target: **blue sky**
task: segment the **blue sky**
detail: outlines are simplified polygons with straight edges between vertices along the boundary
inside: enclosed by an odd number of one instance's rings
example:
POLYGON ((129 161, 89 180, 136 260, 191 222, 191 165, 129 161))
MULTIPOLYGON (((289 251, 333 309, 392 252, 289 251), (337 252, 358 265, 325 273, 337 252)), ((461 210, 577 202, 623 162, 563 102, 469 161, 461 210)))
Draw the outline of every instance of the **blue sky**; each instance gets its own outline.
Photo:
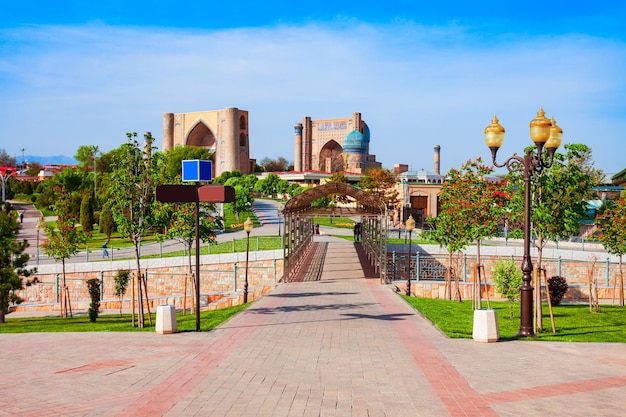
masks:
POLYGON ((104 152, 124 144, 127 131, 150 131, 161 143, 163 114, 238 107, 250 111, 251 157, 258 159, 283 156, 293 161, 293 125, 307 115, 315 119, 346 117, 359 111, 372 132, 370 150, 387 169, 400 162, 417 169, 433 170, 433 147, 440 144, 442 172, 460 166, 466 159, 489 155, 482 134, 495 112, 508 133, 500 156, 506 157, 530 144, 528 125, 541 104, 564 130, 564 142, 591 145, 596 166, 611 174, 626 168, 623 148, 626 128, 626 6, 622 1, 597 2, 593 5, 568 1, 524 2, 407 1, 381 2, 346 1, 204 2, 124 1, 89 2, 85 1, 15 2, 3 1, 0 23, 0 148, 20 158, 22 147, 27 155, 74 155, 79 145, 97 145, 104 152))

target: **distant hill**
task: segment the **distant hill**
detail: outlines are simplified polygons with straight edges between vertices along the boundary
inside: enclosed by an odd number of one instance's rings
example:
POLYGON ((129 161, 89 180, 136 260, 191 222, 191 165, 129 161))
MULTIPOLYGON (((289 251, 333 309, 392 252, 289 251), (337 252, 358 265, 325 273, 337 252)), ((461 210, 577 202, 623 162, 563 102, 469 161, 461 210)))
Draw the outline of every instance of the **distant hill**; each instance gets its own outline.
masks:
MULTIPOLYGON (((64 155, 48 156, 43 156, 25 155, 24 158, 27 162, 35 162, 39 163, 43 165, 49 164, 53 164, 70 165, 77 164, 77 161, 73 157, 69 157, 64 155)), ((20 163, 22 159, 18 158, 18 163, 20 163)))

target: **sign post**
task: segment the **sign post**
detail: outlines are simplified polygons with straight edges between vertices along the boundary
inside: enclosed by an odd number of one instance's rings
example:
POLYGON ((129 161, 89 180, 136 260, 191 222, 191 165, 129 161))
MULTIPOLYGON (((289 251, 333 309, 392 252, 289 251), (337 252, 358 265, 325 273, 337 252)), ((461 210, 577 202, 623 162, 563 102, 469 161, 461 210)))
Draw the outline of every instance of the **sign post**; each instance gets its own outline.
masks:
POLYGON ((183 181, 190 182, 195 182, 195 186, 183 185, 161 185, 156 187, 156 199, 161 202, 180 203, 195 203, 195 241, 196 251, 195 256, 196 260, 195 277, 196 317, 196 331, 200 331, 200 247, 199 243, 200 217, 200 213, 199 206, 200 202, 214 203, 221 202, 235 202, 235 190, 231 187, 220 185, 210 185, 200 186, 200 181, 212 181, 212 172, 211 161, 195 160, 182 160, 183 181))

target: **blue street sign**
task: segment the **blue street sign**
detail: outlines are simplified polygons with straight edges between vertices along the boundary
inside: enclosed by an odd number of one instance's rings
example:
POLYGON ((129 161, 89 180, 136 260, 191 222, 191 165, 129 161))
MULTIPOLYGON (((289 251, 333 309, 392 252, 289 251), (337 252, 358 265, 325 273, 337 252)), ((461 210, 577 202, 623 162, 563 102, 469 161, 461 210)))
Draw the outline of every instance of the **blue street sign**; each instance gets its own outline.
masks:
POLYGON ((211 161, 205 160, 182 160, 182 181, 212 181, 212 165, 211 161))

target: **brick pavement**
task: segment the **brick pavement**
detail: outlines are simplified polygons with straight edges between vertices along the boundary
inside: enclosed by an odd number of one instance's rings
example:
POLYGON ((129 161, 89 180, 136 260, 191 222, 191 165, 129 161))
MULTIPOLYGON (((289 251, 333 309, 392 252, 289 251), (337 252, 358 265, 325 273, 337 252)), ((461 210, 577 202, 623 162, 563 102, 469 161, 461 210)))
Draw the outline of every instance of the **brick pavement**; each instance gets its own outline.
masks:
POLYGON ((320 280, 282 285, 213 332, 164 335, 149 333, 61 333, 0 335, 0 415, 43 416, 345 416, 620 416, 626 414, 626 346, 622 344, 579 344, 518 341, 483 344, 468 340, 449 340, 376 279, 368 268, 361 268, 354 243, 330 241, 320 280))

